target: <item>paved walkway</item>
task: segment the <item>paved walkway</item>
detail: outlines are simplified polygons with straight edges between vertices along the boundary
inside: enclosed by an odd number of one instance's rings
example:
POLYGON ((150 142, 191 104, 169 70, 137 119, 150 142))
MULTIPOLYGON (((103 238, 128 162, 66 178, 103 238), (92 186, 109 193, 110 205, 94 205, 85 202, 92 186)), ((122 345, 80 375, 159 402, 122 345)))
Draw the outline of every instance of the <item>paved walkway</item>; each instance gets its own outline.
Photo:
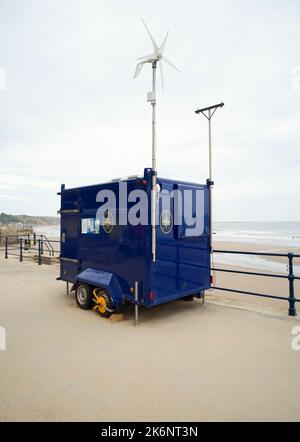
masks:
POLYGON ((291 350, 292 328, 300 322, 286 316, 278 317, 250 311, 244 311, 210 303, 203 306, 197 301, 191 303, 177 302, 141 312, 141 321, 138 327, 133 326, 133 306, 128 306, 124 322, 113 323, 101 318, 91 311, 83 311, 75 306, 73 296, 66 296, 64 284, 56 281, 58 266, 38 266, 30 262, 19 263, 13 259, 5 261, 0 257, 0 325, 5 327, 7 332, 7 351, 0 352, 0 421, 25 420, 259 420, 300 420, 300 353, 291 350))

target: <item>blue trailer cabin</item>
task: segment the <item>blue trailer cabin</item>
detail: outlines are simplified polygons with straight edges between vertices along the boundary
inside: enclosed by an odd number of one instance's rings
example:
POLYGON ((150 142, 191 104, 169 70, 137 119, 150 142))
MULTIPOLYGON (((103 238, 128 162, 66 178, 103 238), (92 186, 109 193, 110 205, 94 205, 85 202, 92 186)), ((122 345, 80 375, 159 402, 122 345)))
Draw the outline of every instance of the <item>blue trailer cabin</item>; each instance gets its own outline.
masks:
MULTIPOLYGON (((69 189, 61 185, 61 239, 60 280, 72 283, 78 305, 85 309, 93 307, 103 316, 107 317, 115 311, 122 311, 125 301, 134 302, 134 293, 135 281, 139 282, 138 302, 146 307, 150 307, 181 298, 186 298, 201 294, 210 287, 211 272, 210 259, 210 199, 209 184, 203 185, 178 181, 157 177, 160 192, 177 190, 189 190, 193 196, 192 205, 195 201, 194 194, 197 189, 202 199, 202 209, 200 214, 202 226, 201 231, 193 235, 183 221, 179 226, 173 221, 176 217, 174 200, 170 205, 170 211, 165 211, 159 201, 157 205, 159 223, 156 227, 156 259, 153 263, 151 244, 152 237, 151 222, 146 225, 133 225, 128 222, 124 225, 117 224, 120 213, 119 208, 113 216, 117 218, 114 225, 110 212, 105 212, 105 218, 101 224, 97 214, 100 205, 97 201, 97 195, 102 189, 111 190, 119 198, 119 181, 69 189)), ((142 177, 126 178, 127 193, 137 190, 144 190, 149 198, 146 210, 151 220, 151 186, 152 168, 147 168, 142 177)), ((129 211, 135 202, 127 202, 127 208, 129 211)), ((196 212, 192 206, 192 216, 196 212)))

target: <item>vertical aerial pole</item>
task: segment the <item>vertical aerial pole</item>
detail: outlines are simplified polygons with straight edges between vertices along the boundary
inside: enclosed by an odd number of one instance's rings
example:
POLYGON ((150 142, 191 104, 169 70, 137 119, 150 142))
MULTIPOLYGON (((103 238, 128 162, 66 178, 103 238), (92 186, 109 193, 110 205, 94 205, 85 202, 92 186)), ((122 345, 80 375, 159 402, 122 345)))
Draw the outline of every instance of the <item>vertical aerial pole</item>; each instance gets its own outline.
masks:
POLYGON ((157 63, 155 60, 152 64, 152 94, 150 98, 151 103, 152 107, 152 179, 151 202, 151 215, 152 237, 152 261, 155 262, 156 260, 156 178, 157 174, 156 155, 156 73, 157 63))
POLYGON ((212 193, 214 182, 213 183, 212 160, 212 144, 211 125, 211 121, 214 114, 219 107, 223 107, 225 103, 221 103, 216 105, 201 109, 195 111, 196 114, 200 114, 200 113, 204 115, 208 121, 209 137, 209 178, 207 182, 209 187, 210 199, 210 248, 211 254, 213 251, 213 240, 212 242, 213 236, 213 213, 212 206, 213 202, 212 193))

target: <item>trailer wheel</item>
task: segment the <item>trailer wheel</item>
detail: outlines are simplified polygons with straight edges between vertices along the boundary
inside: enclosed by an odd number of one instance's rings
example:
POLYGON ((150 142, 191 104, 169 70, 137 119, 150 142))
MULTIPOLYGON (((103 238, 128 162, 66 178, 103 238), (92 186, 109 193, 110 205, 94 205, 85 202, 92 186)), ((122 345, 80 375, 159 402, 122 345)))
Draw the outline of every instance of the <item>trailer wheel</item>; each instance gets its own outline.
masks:
POLYGON ((114 312, 112 299, 108 292, 103 289, 95 289, 93 292, 94 298, 93 296, 93 301, 96 305, 92 308, 102 317, 109 318, 112 314, 114 312))
POLYGON ((92 294, 92 287, 86 284, 79 282, 76 287, 75 294, 76 302, 78 306, 82 309, 87 310, 91 308, 93 303, 92 294))
POLYGON ((185 301, 190 302, 194 300, 194 295, 189 295, 180 299, 184 300, 182 301, 185 301))

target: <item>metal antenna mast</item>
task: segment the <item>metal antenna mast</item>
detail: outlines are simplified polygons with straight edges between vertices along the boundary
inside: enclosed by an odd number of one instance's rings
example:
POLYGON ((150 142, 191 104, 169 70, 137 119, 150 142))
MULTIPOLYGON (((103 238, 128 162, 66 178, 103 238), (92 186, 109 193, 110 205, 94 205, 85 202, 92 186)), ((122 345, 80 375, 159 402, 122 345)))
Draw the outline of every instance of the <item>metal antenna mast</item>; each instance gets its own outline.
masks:
POLYGON ((212 174, 212 147, 211 124, 211 120, 214 114, 218 108, 222 108, 224 106, 224 102, 216 105, 196 110, 195 113, 199 115, 200 113, 205 116, 208 121, 209 131, 209 179, 206 181, 209 187, 210 195, 210 246, 211 254, 213 251, 212 242, 213 234, 213 216, 212 203, 213 205, 212 196, 212 192, 214 184, 212 174))

